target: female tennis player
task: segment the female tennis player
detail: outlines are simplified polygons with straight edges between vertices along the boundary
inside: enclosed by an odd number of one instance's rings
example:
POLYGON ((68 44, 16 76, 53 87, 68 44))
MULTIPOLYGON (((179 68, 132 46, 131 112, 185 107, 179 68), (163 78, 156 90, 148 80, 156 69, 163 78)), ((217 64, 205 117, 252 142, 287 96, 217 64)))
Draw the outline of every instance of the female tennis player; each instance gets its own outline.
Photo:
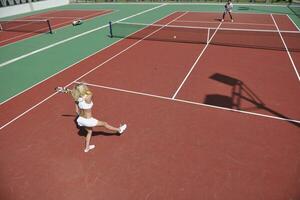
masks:
POLYGON ((87 132, 86 141, 84 152, 89 152, 90 150, 95 148, 95 145, 90 145, 91 138, 93 129, 93 127, 104 127, 107 129, 115 132, 121 134, 124 132, 127 127, 127 125, 126 124, 122 125, 118 128, 114 127, 103 121, 100 121, 92 117, 92 109, 93 105, 92 98, 93 94, 92 93, 89 89, 86 84, 81 83, 76 85, 75 85, 73 89, 72 90, 65 88, 61 87, 57 87, 55 91, 70 94, 73 98, 75 102, 76 106, 76 112, 78 115, 77 121, 78 125, 85 128, 87 132))
POLYGON ((222 21, 223 23, 226 13, 228 13, 231 19, 231 22, 233 22, 233 18, 231 12, 232 14, 233 5, 231 0, 228 0, 226 4, 225 5, 225 9, 223 13, 222 21))

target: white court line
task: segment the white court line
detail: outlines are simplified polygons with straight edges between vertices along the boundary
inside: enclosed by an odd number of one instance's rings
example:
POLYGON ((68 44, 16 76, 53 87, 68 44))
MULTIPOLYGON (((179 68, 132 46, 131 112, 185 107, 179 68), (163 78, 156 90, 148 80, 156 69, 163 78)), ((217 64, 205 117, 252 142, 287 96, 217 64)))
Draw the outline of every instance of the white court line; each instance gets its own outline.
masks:
MULTIPOLYGON (((261 26, 268 26, 275 27, 275 25, 273 24, 267 24, 251 23, 244 23, 236 22, 233 24, 238 25, 246 25, 261 26)), ((179 20, 176 22, 180 22, 187 23, 185 22, 192 23, 211 23, 218 24, 221 22, 209 21, 202 21, 186 20, 179 20)), ((225 22, 222 24, 232 24, 232 22, 225 22)))
MULTIPOLYGON (((56 30, 52 30, 53 33, 58 30, 66 27, 67 26, 60 27, 58 26, 60 26, 66 24, 70 24, 71 26, 70 22, 72 21, 66 21, 68 22, 63 22, 52 26, 51 24, 51 29, 52 28, 56 30), (54 27, 59 27, 60 28, 55 29, 57 28, 54 27)), ((16 37, 9 38, 5 40, 1 40, 0 43, 0 44, 8 41, 13 40, 17 38, 23 37, 29 35, 34 34, 34 32, 28 32, 30 33, 26 33, 21 35, 14 36, 16 37)), ((100 17, 104 16, 108 14, 115 13, 113 12, 109 12, 105 13, 101 15, 96 15, 95 17, 91 17, 92 16, 95 14, 88 15, 84 17, 90 17, 92 18, 90 18, 85 20, 85 21, 92 20, 96 17, 100 17)), ((18 41, 1 46, 0 47, 1 48, 5 46, 7 46, 17 42, 21 42, 20 41, 19 39, 18 41)), ((40 34, 36 34, 33 36, 40 36, 40 34)), ((30 38, 25 38, 21 40, 29 39, 30 38)), ((43 30, 41 29, 37 29, 39 30, 35 30, 38 31, 43 30)), ((30 39, 32 38, 31 36, 30 39)), ((49 22, 51 23, 51 21, 49 22)))
MULTIPOLYGON (((163 99, 175 102, 179 102, 184 103, 201 106, 222 110, 234 112, 251 115, 267 118, 275 119, 278 120, 291 122, 298 123, 300 124, 300 120, 278 117, 270 115, 261 114, 253 112, 239 110, 228 108, 217 106, 201 103, 184 100, 180 99, 176 99, 168 97, 157 95, 155 95, 147 93, 139 92, 128 90, 118 88, 110 87, 88 83, 84 82, 89 86, 105 89, 121 92, 138 95, 152 97, 160 99, 163 99)), ((73 82, 76 83, 81 83, 79 82, 73 82)))
POLYGON ((174 94, 172 98, 173 99, 175 99, 176 96, 189 76, 193 70, 203 54, 207 48, 210 42, 213 38, 218 30, 222 24, 222 22, 220 23, 219 24, 215 31, 212 35, 210 39, 207 43, 206 45, 201 52, 197 58, 189 71, 180 85, 177 90, 174 94))
POLYGON ((296 74, 298 78, 298 81, 300 81, 300 77, 296 67, 292 58, 292 56, 291 56, 287 46, 284 40, 277 24, 272 14, 270 14, 271 17, 274 22, 275 25, 282 41, 285 47, 287 53, 292 64, 296 74))
POLYGON ((58 92, 54 93, 49 96, 41 101, 30 108, 26 110, 26 111, 19 115, 9 122, 2 126, 1 126, 0 130, 1 130, 8 125, 15 121, 29 112, 43 103, 52 97, 56 94, 58 94, 56 93, 58 92))
MULTIPOLYGON (((70 85, 87 75, 94 71, 100 67, 113 59, 118 56, 125 52, 129 49, 136 45, 142 41, 146 38, 150 36, 160 30, 160 29, 157 30, 149 34, 142 39, 136 42, 128 47, 117 54, 116 54, 99 65, 82 75, 70 83, 66 85, 66 87, 70 86, 70 85)), ((59 92, 56 92, 52 94, 45 99, 35 105, 19 115, 8 122, 2 126, 0 127, 0 131, 1 130, 18 119, 23 116, 27 113, 35 108, 39 105, 41 104, 52 97, 53 96, 59 92)), ((183 13, 183 14, 169 22, 168 24, 171 23, 178 18, 187 13, 183 13)), ((173 14, 172 12, 170 15, 173 14)), ((160 18, 159 20, 161 20, 160 18)))
POLYGON ((288 14, 286 15, 289 19, 294 25, 299 32, 300 30, 298 26, 297 26, 295 22, 291 19, 289 15, 288 14))
MULTIPOLYGON (((104 25, 104 26, 99 27, 91 30, 74 36, 69 38, 55 43, 42 48, 31 52, 18 57, 5 62, 0 64, 0 67, 7 65, 22 59, 35 54, 53 47, 61 44, 72 40, 77 38, 91 33, 104 28, 108 27, 108 25, 104 25)), ((122 19, 121 19, 116 22, 120 22, 128 19, 145 13, 159 8, 164 6, 167 4, 162 4, 160 5, 155 7, 138 13, 122 19)))

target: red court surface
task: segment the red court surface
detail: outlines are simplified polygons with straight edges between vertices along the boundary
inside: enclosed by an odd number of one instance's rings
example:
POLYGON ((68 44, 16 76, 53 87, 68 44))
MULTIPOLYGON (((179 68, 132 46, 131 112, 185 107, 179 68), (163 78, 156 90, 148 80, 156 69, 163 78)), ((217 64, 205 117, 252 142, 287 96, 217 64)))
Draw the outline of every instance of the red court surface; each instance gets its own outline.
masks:
MULTIPOLYGON (((73 21, 79 19, 86 20, 92 18, 110 13, 113 10, 55 10, 44 13, 33 15, 22 18, 15 20, 49 20, 51 25, 52 29, 56 29, 64 26, 71 25, 73 21)), ((13 27, 10 27, 13 29, 9 31, 0 31, 0 46, 2 46, 22 40, 44 32, 48 32, 48 28, 46 23, 33 23, 31 24, 23 24, 14 25, 18 28, 15 31, 13 27)))
MULTIPOLYGON (((111 199, 148 199, 187 199, 254 200, 261 199, 276 200, 300 198, 300 159, 299 102, 299 81, 296 72, 300 63, 297 52, 292 52, 293 66, 287 52, 277 50, 157 41, 124 39, 100 52, 95 54, 57 75, 1 105, 1 114, 0 154, 1 172, 0 193, 4 199, 111 199), (129 128, 123 136, 109 136, 105 130, 100 128, 95 130, 92 142, 97 147, 89 153, 83 153, 84 134, 75 127, 74 102, 66 95, 53 93, 53 88, 58 85, 71 85, 78 81, 85 81, 94 92, 94 116, 115 125, 126 122, 129 128)), ((164 24, 179 24, 186 25, 186 21, 210 21, 217 27, 231 27, 230 23, 214 23, 219 14, 176 12, 157 23, 164 24)), ((282 15, 250 15, 257 20, 251 22, 248 14, 239 14, 234 23, 265 23, 275 30, 282 25, 276 23, 282 15)), ((286 30, 295 30, 292 25, 286 30)), ((213 37, 218 37, 218 32, 213 37)))

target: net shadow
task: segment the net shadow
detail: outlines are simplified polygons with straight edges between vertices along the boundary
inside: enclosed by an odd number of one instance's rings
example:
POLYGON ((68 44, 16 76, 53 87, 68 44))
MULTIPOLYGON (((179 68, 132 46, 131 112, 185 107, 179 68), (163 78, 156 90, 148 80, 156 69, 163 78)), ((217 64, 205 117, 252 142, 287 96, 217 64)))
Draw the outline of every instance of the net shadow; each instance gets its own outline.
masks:
MULTIPOLYGON (((222 95, 218 94, 212 94, 206 95, 205 100, 204 98, 204 103, 210 105, 222 107, 238 110, 248 111, 253 110, 264 110, 273 115, 274 116, 289 120, 293 120, 285 115, 276 111, 269 107, 256 95, 254 91, 249 88, 244 82, 238 79, 222 74, 217 73, 208 78, 229 86, 231 89, 231 96, 222 95), (254 107, 241 108, 241 101, 246 101, 252 104, 254 107), (242 94, 245 93, 246 95, 242 94)), ((291 121, 286 121, 289 123, 297 127, 300 127, 300 123, 298 123, 291 121)))

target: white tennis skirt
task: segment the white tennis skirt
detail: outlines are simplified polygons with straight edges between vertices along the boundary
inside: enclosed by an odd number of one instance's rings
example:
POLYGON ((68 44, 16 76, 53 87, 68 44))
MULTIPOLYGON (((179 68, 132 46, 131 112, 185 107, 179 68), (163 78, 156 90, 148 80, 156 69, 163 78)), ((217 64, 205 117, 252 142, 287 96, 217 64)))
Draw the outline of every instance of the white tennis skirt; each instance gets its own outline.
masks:
POLYGON ((78 125, 80 126, 91 127, 95 127, 97 124, 98 122, 99 121, 94 118, 86 118, 79 116, 77 120, 78 125))

